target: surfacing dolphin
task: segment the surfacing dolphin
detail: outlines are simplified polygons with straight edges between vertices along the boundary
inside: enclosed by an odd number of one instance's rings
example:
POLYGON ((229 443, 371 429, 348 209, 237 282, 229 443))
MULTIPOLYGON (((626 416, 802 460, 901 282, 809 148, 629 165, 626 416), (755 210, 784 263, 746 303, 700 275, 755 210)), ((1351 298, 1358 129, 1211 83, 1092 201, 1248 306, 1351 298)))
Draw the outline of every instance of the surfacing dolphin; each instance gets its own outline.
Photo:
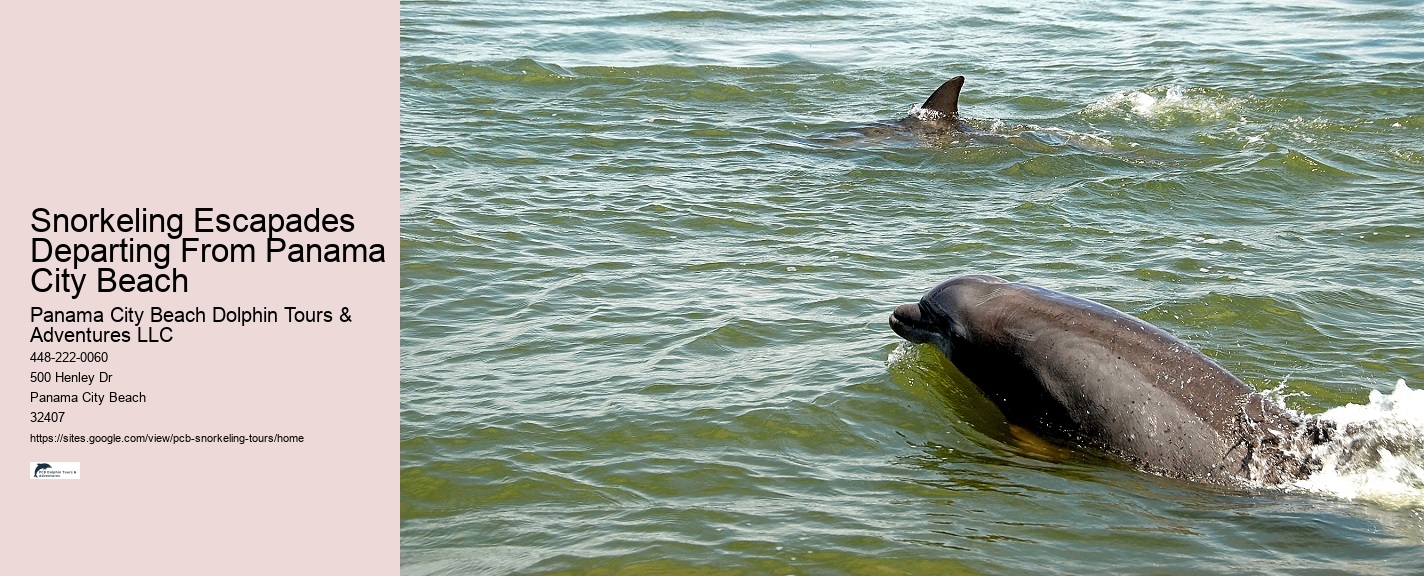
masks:
POLYGON ((1334 429, 1314 419, 1297 416, 1259 394, 1191 346, 1152 325, 1104 305, 1032 285, 1013 283, 985 274, 952 278, 929 291, 918 303, 897 306, 889 320, 893 331, 913 343, 932 343, 1002 411, 1006 419, 1046 437, 1116 454, 1151 472, 1215 484, 1271 486, 1302 478, 1321 468, 1305 448, 1328 439, 1334 429))
POLYGON ((907 116, 893 122, 881 122, 856 128, 855 132, 861 137, 870 137, 877 141, 889 138, 915 136, 917 141, 921 139, 939 139, 951 134, 975 132, 971 126, 962 120, 959 114, 958 103, 960 93, 965 81, 965 76, 957 76, 942 83, 922 104, 911 109, 907 116))
POLYGON ((849 138, 839 137, 830 140, 839 144, 888 143, 910 143, 916 146, 927 144, 938 146, 972 142, 982 145, 1015 147, 1031 154, 1053 153, 1064 150, 1113 155, 1132 162, 1156 162, 1152 155, 1147 155, 1135 144, 1119 146, 1111 139, 1098 135, 1081 133, 1059 127, 1007 124, 998 120, 989 121, 960 116, 959 97, 965 82, 965 76, 956 76, 944 82, 921 104, 912 108, 906 116, 893 122, 880 122, 852 129, 855 135, 849 138))

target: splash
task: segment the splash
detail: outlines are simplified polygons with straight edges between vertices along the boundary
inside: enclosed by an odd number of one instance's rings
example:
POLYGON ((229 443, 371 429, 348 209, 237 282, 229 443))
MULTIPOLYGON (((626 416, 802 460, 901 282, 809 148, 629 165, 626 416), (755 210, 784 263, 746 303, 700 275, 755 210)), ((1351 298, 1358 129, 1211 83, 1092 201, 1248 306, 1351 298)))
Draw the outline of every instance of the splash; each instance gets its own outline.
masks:
POLYGON ((1199 90, 1188 91, 1178 85, 1137 91, 1118 92, 1089 106, 1086 111, 1095 115, 1116 115, 1125 113, 1150 120, 1211 121, 1234 116, 1234 111, 1239 104, 1236 100, 1204 93, 1199 90))
POLYGON ((924 108, 919 104, 914 104, 907 112, 907 117, 927 122, 943 122, 951 120, 950 116, 937 110, 924 108))
POLYGON ((1184 90, 1176 85, 1168 88, 1165 94, 1160 98, 1141 92, 1132 92, 1125 95, 1132 106, 1132 112, 1140 116, 1153 116, 1170 107, 1181 107, 1184 103, 1184 90))
POLYGON ((1319 416, 1320 420, 1335 423, 1337 432, 1334 438, 1313 448, 1312 453, 1323 465, 1322 470, 1294 483, 1295 488, 1351 499, 1367 500, 1393 507, 1424 507, 1424 390, 1410 389, 1401 378, 1390 394, 1372 391, 1367 405, 1350 404, 1329 410, 1319 416))
POLYGON ((905 342, 899 342, 891 351, 887 358, 886 363, 887 367, 901 367, 913 361, 916 346, 905 342))

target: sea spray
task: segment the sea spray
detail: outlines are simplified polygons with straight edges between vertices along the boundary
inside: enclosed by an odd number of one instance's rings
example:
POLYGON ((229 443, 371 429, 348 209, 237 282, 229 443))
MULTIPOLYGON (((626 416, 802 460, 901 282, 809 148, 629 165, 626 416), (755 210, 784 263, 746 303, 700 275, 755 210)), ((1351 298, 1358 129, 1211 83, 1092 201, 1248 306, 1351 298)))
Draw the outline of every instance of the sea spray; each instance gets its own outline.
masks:
POLYGON ((1203 89, 1187 89, 1176 85, 1170 86, 1117 92, 1086 107, 1084 112, 1091 117, 1131 117, 1169 121, 1174 124, 1191 124, 1238 118, 1243 101, 1214 91, 1203 89))
POLYGON ((1371 392, 1366 405, 1349 404, 1329 410, 1319 415, 1320 421, 1334 423, 1337 432, 1331 440, 1311 447, 1311 455, 1321 463, 1320 470, 1293 484, 1295 488, 1351 499, 1367 500, 1390 506, 1405 507, 1424 507, 1424 390, 1410 389, 1401 378, 1391 393, 1371 392))

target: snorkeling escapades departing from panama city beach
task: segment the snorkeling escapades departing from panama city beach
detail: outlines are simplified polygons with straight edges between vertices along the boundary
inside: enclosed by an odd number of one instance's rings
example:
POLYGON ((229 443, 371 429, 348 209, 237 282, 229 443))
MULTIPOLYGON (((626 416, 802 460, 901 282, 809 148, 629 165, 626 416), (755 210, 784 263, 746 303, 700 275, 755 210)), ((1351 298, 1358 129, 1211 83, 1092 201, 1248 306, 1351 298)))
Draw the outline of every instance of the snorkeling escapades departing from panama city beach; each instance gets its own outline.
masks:
MULTIPOLYGON (((123 264, 149 264, 163 272, 130 274, 108 267, 97 268, 94 285, 98 292, 189 292, 189 276, 171 266, 174 247, 171 242, 141 242, 132 237, 103 242, 55 242, 48 237, 38 236, 31 238, 31 262, 47 265, 31 273, 31 288, 40 293, 64 293, 76 300, 83 292, 90 274, 78 271, 84 263, 123 264), (49 263, 73 266, 53 267, 49 263)), ((192 232, 199 233, 266 234, 264 263, 285 260, 294 263, 386 262, 383 243, 350 243, 290 242, 280 234, 352 233, 356 230, 355 217, 350 213, 336 214, 316 209, 306 213, 220 213, 211 208, 194 208, 192 232)), ((31 231, 44 234, 161 234, 177 242, 180 263, 259 263, 258 245, 250 242, 207 242, 202 237, 186 236, 183 213, 149 212, 145 207, 122 213, 100 208, 98 212, 63 214, 42 207, 33 209, 31 231)))

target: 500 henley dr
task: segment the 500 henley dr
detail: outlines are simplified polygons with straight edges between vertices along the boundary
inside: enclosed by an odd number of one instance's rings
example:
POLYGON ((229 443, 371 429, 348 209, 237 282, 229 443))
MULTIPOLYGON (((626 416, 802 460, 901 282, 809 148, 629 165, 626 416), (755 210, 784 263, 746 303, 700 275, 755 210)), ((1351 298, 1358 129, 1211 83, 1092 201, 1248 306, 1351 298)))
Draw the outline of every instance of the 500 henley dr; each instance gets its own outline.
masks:
MULTIPOLYGON (((33 237, 32 242, 32 261, 36 263, 63 263, 74 267, 40 267, 31 274, 31 285, 38 292, 68 293, 72 299, 79 298, 89 274, 78 271, 82 263, 147 263, 166 273, 121 274, 112 267, 97 268, 97 291, 102 292, 188 292, 188 276, 169 268, 172 246, 170 242, 141 243, 131 237, 112 242, 55 242, 46 237, 33 237)), ((214 213, 214 208, 195 208, 194 213, 194 231, 200 233, 237 234, 266 233, 265 262, 272 262, 275 254, 286 254, 286 261, 297 263, 384 262, 384 246, 379 243, 290 243, 276 233, 350 233, 355 231, 354 215, 323 213, 319 208, 304 214, 255 213, 243 214, 214 213)), ((98 213, 56 214, 45 208, 32 210, 32 230, 38 233, 161 234, 181 242, 180 261, 185 262, 258 263, 256 244, 241 242, 204 242, 202 238, 183 236, 183 213, 151 213, 145 208, 136 208, 130 213, 109 212, 101 208, 98 213)))

